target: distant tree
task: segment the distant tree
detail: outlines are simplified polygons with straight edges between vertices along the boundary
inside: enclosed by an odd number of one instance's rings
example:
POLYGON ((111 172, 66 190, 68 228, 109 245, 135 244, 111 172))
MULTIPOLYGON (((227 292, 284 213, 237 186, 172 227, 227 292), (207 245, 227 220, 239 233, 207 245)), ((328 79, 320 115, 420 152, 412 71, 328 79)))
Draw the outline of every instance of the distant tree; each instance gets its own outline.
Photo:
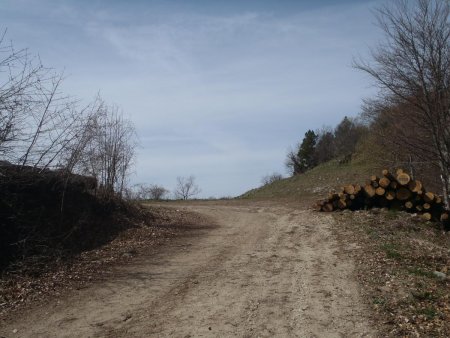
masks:
POLYGON ((361 137, 367 130, 365 126, 353 119, 349 118, 346 115, 343 120, 339 123, 334 132, 335 156, 338 157, 344 157, 349 156, 354 153, 357 144, 361 137))
POLYGON ((197 195, 201 192, 201 190, 195 182, 195 177, 191 175, 192 176, 186 177, 177 177, 177 183, 176 187, 174 191, 174 195, 176 199, 180 199, 187 200, 197 195))
POLYGON ((264 176, 261 180, 261 182, 263 186, 273 183, 277 181, 279 181, 283 179, 283 177, 281 174, 277 173, 275 173, 268 175, 264 176))
POLYGON ((317 140, 317 136, 314 131, 308 130, 305 134, 305 136, 302 142, 298 151, 297 157, 299 162, 299 166, 296 173, 303 173, 308 170, 312 168, 316 165, 314 156, 315 148, 317 140))
POLYGON ((297 145, 297 149, 296 151, 291 148, 286 155, 285 166, 290 175, 295 175, 299 170, 299 160, 297 156, 299 145, 297 145))
POLYGON ((169 192, 168 190, 161 186, 157 185, 154 184, 149 187, 149 195, 150 199, 156 200, 160 200, 164 198, 169 192))
POLYGON ((127 191, 129 199, 140 200, 159 200, 163 198, 168 194, 168 190, 161 186, 155 184, 151 185, 140 183, 142 184, 136 184, 132 187, 131 191, 127 191))
POLYGON ((329 127, 325 127, 315 133, 319 136, 315 147, 315 151, 314 155, 315 161, 318 164, 324 163, 329 161, 335 157, 335 138, 333 130, 329 127))
POLYGON ((297 153, 292 150, 288 152, 287 157, 285 164, 288 169, 294 175, 303 173, 308 170, 312 168, 316 165, 315 160, 315 148, 317 140, 317 136, 314 131, 308 130, 305 134, 302 143, 298 146, 297 153))

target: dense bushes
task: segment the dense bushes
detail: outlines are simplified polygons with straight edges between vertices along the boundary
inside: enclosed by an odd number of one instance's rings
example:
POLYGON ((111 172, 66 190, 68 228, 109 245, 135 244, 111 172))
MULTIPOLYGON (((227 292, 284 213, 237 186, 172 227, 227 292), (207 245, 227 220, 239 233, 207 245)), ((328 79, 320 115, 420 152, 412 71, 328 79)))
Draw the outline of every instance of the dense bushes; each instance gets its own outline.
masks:
POLYGON ((25 167, 9 165, 1 165, 0 170, 0 271, 15 261, 33 260, 33 267, 37 269, 40 263, 44 263, 57 257, 65 257, 84 250, 93 248, 108 241, 121 230, 131 225, 127 219, 128 215, 136 218, 139 213, 134 207, 113 198, 100 198, 94 194, 97 187, 95 178, 71 174, 61 171, 53 171, 47 170, 40 172, 31 167, 25 167))

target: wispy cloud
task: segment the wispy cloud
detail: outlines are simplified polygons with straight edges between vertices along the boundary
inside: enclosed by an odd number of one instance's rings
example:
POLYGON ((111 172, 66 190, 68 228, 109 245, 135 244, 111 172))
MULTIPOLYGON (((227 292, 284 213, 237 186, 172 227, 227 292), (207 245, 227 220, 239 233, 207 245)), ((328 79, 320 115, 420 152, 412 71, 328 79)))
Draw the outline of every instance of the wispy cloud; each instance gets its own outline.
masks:
POLYGON ((334 124, 346 114, 357 114, 362 97, 370 93, 364 78, 350 68, 351 56, 364 53, 368 44, 376 38, 369 9, 376 3, 354 1, 341 5, 316 7, 312 1, 308 10, 274 11, 272 6, 240 9, 240 2, 236 2, 233 9, 222 14, 211 5, 208 11, 196 11, 194 5, 188 10, 180 10, 182 2, 117 2, 53 1, 7 0, 0 8, 0 20, 9 27, 13 38, 41 55, 45 63, 66 69, 71 76, 66 83, 72 94, 90 98, 100 89, 106 99, 118 104, 134 119, 143 143, 139 153, 136 181, 148 181, 170 185, 177 175, 195 174, 203 185, 204 195, 237 194, 250 187, 258 185, 260 177, 275 170, 283 171, 283 159, 288 146, 297 142, 307 129, 319 128, 324 124, 334 124))

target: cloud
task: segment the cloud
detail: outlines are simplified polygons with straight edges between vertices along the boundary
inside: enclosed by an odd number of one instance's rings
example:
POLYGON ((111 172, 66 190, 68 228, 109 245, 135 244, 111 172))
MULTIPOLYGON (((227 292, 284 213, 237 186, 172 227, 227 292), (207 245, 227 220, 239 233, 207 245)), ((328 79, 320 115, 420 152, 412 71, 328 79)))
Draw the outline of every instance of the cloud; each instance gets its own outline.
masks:
POLYGON ((204 196, 241 193, 247 188, 257 186, 262 176, 273 171, 283 171, 283 159, 287 148, 300 140, 307 129, 316 129, 325 124, 335 124, 345 115, 352 115, 358 112, 361 98, 371 93, 363 77, 350 67, 352 55, 362 54, 377 36, 371 24, 370 2, 349 2, 343 5, 317 7, 313 1, 307 10, 290 4, 290 11, 278 9, 278 1, 266 6, 240 8, 240 1, 229 5, 228 10, 221 12, 209 1, 206 9, 189 2, 146 1, 127 3, 115 1, 18 1, 6 0, 6 5, 0 5, 0 20, 10 27, 14 40, 40 54, 45 64, 65 69, 72 76, 65 82, 70 94, 90 99, 99 89, 106 100, 120 105, 136 124, 141 140, 136 176, 132 180, 171 185, 176 176, 194 174, 203 185, 204 196))

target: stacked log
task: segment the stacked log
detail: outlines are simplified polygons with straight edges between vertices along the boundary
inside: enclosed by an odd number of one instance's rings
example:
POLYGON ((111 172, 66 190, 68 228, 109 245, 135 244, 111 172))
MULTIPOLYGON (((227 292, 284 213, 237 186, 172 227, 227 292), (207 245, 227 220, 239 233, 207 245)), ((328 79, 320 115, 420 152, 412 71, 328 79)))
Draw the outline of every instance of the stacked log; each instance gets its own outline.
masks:
POLYGON ((367 180, 363 186, 350 184, 343 187, 338 191, 333 191, 329 193, 326 199, 317 202, 313 209, 318 211, 329 212, 346 209, 355 210, 368 209, 376 207, 407 211, 407 212, 420 214, 424 220, 440 221, 444 223, 450 222, 450 212, 446 210, 442 198, 438 195, 432 192, 426 190, 420 180, 413 180, 406 171, 399 169, 393 174, 388 169, 384 169, 381 177, 373 175, 367 180))

